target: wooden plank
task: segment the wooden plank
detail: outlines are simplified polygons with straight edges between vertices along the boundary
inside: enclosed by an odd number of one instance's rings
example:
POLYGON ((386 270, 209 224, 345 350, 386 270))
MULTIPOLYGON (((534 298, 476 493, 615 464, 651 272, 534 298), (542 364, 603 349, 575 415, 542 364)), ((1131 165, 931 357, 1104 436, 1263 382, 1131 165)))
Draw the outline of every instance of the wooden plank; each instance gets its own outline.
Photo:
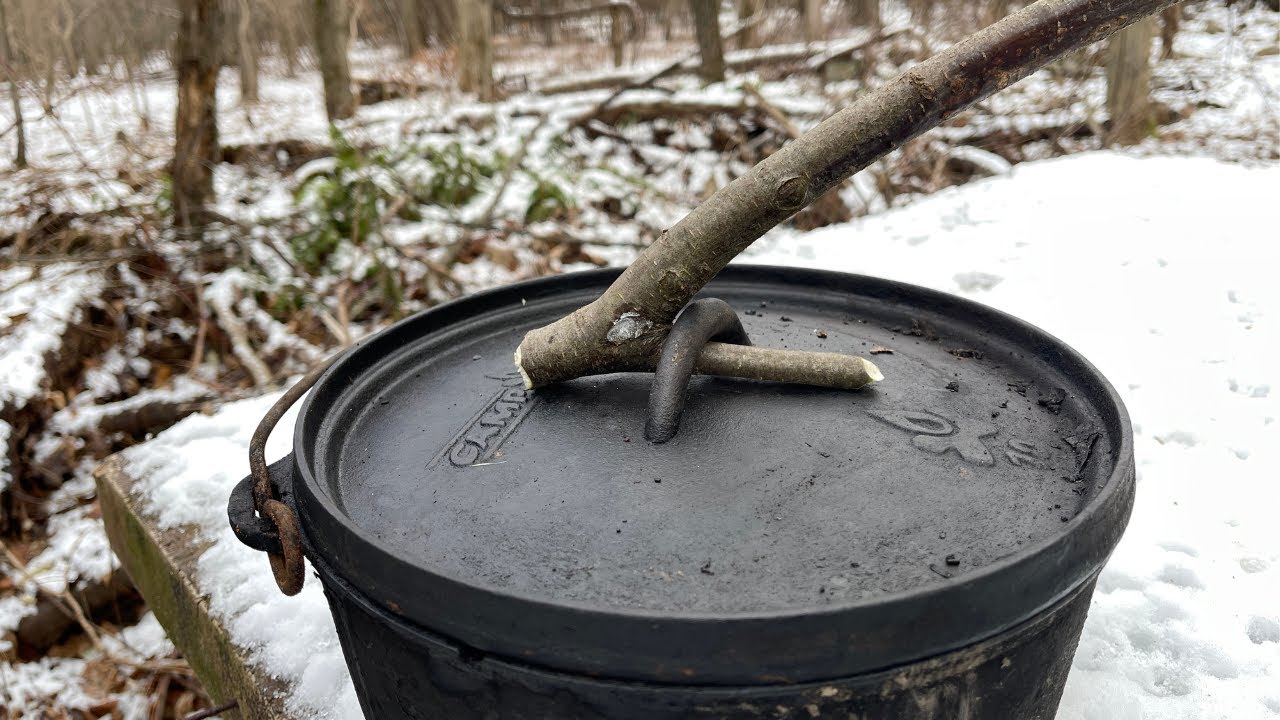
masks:
POLYGON ((233 642, 198 590, 194 578, 197 560, 210 545, 190 529, 160 527, 156 517, 145 510, 146 501, 134 492, 135 479, 128 475, 123 457, 115 455, 103 462, 94 472, 104 524, 113 550, 177 648, 182 652, 216 703, 238 700, 239 711, 228 716, 248 720, 301 720, 301 716, 288 714, 283 704, 288 688, 248 661, 249 650, 233 642))

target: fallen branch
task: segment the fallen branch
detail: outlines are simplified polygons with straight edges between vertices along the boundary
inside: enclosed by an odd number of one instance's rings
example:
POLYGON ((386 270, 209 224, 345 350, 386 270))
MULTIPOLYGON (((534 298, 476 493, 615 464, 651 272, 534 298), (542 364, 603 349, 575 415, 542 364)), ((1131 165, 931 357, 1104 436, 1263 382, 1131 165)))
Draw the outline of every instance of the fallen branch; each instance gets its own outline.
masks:
POLYGON ((540 11, 523 11, 504 7, 500 10, 504 18, 509 20, 531 22, 541 21, 562 20, 593 15, 619 13, 626 15, 629 27, 628 42, 638 39, 639 25, 637 21, 638 12, 634 3, 629 0, 609 0, 599 4, 575 8, 540 11))
MULTIPOLYGON (((726 51, 724 58, 726 69, 742 72, 770 65, 800 64, 803 70, 819 72, 831 61, 866 49, 878 43, 912 32, 912 28, 896 27, 871 36, 863 31, 850 38, 826 43, 793 43, 742 50, 726 51)), ((598 107, 606 106, 622 94, 630 90, 652 87, 658 81, 679 74, 696 72, 698 65, 698 52, 694 51, 654 71, 643 73, 632 69, 612 71, 566 79, 559 78, 537 87, 539 95, 563 94, 613 88, 624 85, 598 107)), ((732 28, 726 39, 734 37, 752 26, 744 21, 743 25, 732 28)))
POLYGON ((1061 55, 1096 41, 1172 4, 1174 0, 1040 0, 917 65, 883 87, 869 93, 775 153, 713 195, 666 232, 633 262, 600 298, 560 320, 526 334, 515 354, 515 364, 530 388, 588 375, 651 369, 676 315, 722 267, 767 231, 818 198, 847 177, 960 110, 1017 81, 1061 55))
POLYGON ((871 34, 867 31, 843 40, 830 43, 825 51, 811 56, 806 61, 806 67, 813 72, 821 72, 826 65, 834 60, 847 56, 865 49, 874 44, 886 41, 908 33, 913 32, 913 28, 906 26, 898 26, 871 34))
POLYGON ((160 429, 170 426, 189 415, 208 410, 214 395, 210 393, 201 397, 181 400, 160 398, 148 399, 143 393, 123 400, 90 407, 89 421, 81 420, 62 430, 82 437, 96 430, 105 434, 122 433, 129 435, 140 435, 146 431, 160 429))
POLYGON ((270 385, 273 377, 271 371, 253 349, 247 338, 247 331, 245 325, 225 301, 220 298, 209 298, 209 304, 213 307, 218 323, 231 339, 233 352, 244 366, 257 386, 262 387, 270 385))
MULTIPOLYGON (((659 80, 675 73, 688 63, 693 63, 700 55, 700 51, 695 49, 638 81, 629 83, 620 88, 573 123, 574 126, 581 125, 596 117, 617 98, 627 91, 651 86, 659 80)), ((739 22, 723 36, 724 40, 733 39, 743 32, 759 23, 763 18, 763 13, 759 12, 739 22)))

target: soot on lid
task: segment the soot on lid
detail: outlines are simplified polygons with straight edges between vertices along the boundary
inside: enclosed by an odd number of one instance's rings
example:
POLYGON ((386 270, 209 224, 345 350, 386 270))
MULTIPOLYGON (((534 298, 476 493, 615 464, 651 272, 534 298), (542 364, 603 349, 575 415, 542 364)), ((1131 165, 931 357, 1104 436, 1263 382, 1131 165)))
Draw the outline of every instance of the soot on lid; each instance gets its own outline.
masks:
POLYGON ((642 438, 650 374, 614 374, 526 392, 511 365, 511 352, 525 332, 584 305, 592 294, 576 293, 492 311, 406 341, 405 347, 344 392, 331 413, 343 427, 324 449, 338 470, 334 493, 354 523, 424 569, 503 593, 608 608, 724 614, 795 610, 846 603, 950 581, 1061 531, 1106 478, 1107 462, 1086 474, 1088 456, 1111 453, 1111 442, 1085 392, 1039 348, 959 319, 856 293, 717 282, 707 292, 733 305, 756 344, 871 356, 887 380, 854 392, 695 376, 678 436, 662 446, 642 438))

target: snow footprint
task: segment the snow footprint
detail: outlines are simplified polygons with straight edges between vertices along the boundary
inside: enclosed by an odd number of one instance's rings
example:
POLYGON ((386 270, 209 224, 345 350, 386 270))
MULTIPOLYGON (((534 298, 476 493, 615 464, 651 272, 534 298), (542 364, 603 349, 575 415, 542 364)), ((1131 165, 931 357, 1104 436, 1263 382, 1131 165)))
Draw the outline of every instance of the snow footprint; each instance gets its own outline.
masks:
POLYGON ((1162 445, 1175 444, 1181 445, 1185 447, 1195 447, 1199 442, 1198 437, 1192 432, 1180 430, 1176 430, 1162 435, 1155 436, 1156 441, 1162 445))
POLYGON ((1192 546, 1186 543, 1179 541, 1165 541, 1158 544, 1161 548, 1167 551, 1180 553, 1195 558, 1199 556, 1198 551, 1192 546))
POLYGON ((1003 277, 994 274, 977 271, 959 273, 954 276, 954 280, 962 291, 967 292, 972 292, 980 290, 985 291, 989 291, 1003 281, 1003 277))
POLYGON ((1239 564, 1242 570, 1247 573, 1254 574, 1262 572, 1269 568, 1267 561, 1261 558, 1252 556, 1239 559, 1239 564))
POLYGON ((1270 389, 1269 384, 1249 385, 1243 385, 1234 378, 1228 378, 1228 388, 1231 392, 1243 395, 1250 398, 1254 398, 1263 399, 1269 397, 1270 389))
POLYGON ((1273 618, 1258 616, 1252 616, 1249 621, 1246 632, 1249 638, 1254 644, 1273 643, 1280 643, 1280 622, 1273 618))
POLYGON ((1206 586, 1194 570, 1186 566, 1170 564, 1165 566, 1156 579, 1181 588, 1201 590, 1206 586))

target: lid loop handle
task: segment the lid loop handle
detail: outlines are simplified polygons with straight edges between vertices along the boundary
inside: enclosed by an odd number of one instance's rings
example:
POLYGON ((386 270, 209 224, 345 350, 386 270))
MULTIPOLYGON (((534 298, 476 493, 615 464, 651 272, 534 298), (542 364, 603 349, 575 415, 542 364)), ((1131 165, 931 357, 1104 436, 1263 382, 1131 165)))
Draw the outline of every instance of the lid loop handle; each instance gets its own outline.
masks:
POLYGON ((656 444, 668 441, 677 433, 686 397, 687 387, 704 346, 712 340, 730 344, 748 346, 753 345, 735 311, 725 301, 714 298, 695 300, 685 307, 677 317, 665 342, 657 365, 648 403, 648 417, 645 427, 645 438, 656 444))

